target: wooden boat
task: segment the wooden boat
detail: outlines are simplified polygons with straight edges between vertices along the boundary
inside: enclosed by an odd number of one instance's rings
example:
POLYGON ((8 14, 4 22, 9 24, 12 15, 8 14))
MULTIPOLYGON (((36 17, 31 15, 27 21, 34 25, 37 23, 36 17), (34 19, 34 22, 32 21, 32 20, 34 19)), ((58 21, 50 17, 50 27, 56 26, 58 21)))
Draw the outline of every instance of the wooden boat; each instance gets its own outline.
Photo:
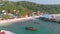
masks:
POLYGON ((29 30, 31 30, 34 31, 38 29, 31 27, 27 27, 24 29, 29 30))

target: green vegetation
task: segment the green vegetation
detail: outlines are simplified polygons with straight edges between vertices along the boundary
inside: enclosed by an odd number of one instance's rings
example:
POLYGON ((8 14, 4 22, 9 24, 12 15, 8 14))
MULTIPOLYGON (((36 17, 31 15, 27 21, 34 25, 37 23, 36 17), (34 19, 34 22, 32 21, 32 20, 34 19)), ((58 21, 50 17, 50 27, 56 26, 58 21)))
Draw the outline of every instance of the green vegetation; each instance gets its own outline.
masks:
POLYGON ((7 19, 8 19, 8 14, 4 14, 3 13, 2 18, 7 19))
POLYGON ((13 13, 14 8, 15 9, 18 10, 20 14, 25 15, 27 11, 28 12, 33 12, 34 11, 35 12, 40 11, 40 12, 53 13, 60 13, 60 5, 46 5, 38 4, 31 2, 22 1, 16 2, 10 2, 6 1, 4 2, 0 2, 0 4, 3 4, 3 6, 0 6, 0 13, 3 9, 8 10, 9 10, 9 12, 13 13))

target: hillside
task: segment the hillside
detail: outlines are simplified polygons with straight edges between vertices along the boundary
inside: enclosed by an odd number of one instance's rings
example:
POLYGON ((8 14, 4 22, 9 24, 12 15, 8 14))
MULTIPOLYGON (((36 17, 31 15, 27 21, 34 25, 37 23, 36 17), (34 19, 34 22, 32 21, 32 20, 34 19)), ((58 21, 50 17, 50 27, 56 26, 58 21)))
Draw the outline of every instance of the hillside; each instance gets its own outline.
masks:
POLYGON ((38 4, 31 2, 22 1, 16 2, 11 2, 5 1, 7 2, 2 2, 3 6, 0 6, 0 11, 4 10, 2 9, 10 10, 8 11, 13 12, 11 11, 15 9, 20 11, 22 12, 23 10, 24 12, 29 11, 31 12, 36 11, 44 12, 51 13, 60 13, 60 5, 48 5, 38 4))

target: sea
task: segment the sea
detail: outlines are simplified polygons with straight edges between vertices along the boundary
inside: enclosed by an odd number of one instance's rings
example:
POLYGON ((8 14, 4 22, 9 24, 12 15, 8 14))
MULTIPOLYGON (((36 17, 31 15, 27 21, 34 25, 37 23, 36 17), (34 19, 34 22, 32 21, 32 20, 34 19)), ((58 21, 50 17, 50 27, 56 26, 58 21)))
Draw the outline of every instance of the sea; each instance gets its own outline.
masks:
POLYGON ((4 26, 0 26, 0 30, 7 30, 12 32, 16 34, 60 34, 60 23, 50 22, 37 19, 29 19, 31 20, 26 20, 18 22, 8 25, 4 26), (36 29, 38 30, 32 31, 33 30, 28 30, 24 29, 27 27, 32 27, 36 29))

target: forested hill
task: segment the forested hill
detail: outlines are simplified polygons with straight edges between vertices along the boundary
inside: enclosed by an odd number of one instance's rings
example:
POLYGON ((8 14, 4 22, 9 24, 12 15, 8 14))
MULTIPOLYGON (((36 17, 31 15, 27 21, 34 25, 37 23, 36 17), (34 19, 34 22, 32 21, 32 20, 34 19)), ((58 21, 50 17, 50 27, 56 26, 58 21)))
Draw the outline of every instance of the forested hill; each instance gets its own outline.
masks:
POLYGON ((11 11, 10 12, 15 9, 21 11, 32 11, 30 12, 37 11, 50 13, 60 13, 60 5, 48 5, 38 4, 31 2, 24 1, 14 2, 9 2, 8 1, 4 2, 0 3, 0 4, 4 4, 1 6, 0 7, 0 11, 4 9, 11 11))

